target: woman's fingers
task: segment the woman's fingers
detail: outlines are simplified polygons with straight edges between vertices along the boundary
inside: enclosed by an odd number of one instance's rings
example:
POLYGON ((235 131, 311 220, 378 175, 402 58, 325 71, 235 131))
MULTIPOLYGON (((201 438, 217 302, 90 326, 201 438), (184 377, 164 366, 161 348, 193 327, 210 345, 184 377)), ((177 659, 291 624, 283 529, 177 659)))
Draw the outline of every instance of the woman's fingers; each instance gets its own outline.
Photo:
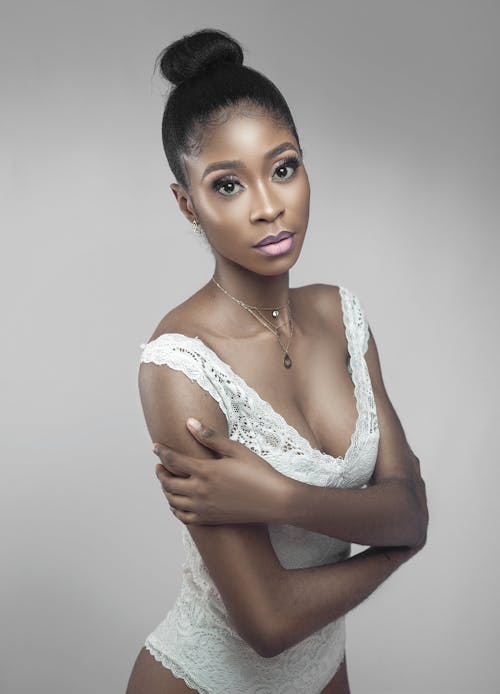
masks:
POLYGON ((178 452, 162 444, 155 443, 152 450, 162 461, 155 466, 155 472, 160 482, 163 493, 169 505, 170 509, 177 519, 186 524, 199 522, 200 520, 194 508, 195 502, 192 496, 194 492, 194 487, 200 481, 193 478, 188 474, 188 470, 200 472, 200 465, 207 459, 197 459, 178 452))
MULTIPOLYGON (((156 475, 160 481, 164 495, 167 500, 172 511, 178 519, 187 524, 192 523, 209 523, 213 521, 213 514, 212 507, 220 503, 214 495, 214 458, 198 458, 178 451, 160 443, 154 443, 153 450, 161 461, 155 468, 156 475)), ((233 459, 236 453, 244 449, 242 445, 212 428, 202 424, 201 428, 195 434, 188 423, 188 428, 196 439, 218 453, 220 458, 225 457, 233 459)))
POLYGON ((174 475, 184 477, 188 477, 192 472, 196 470, 195 459, 179 452, 162 444, 156 443, 154 446, 153 450, 160 459, 163 466, 174 475))
POLYGON ((173 510, 192 511, 192 505, 189 497, 172 494, 163 490, 163 492, 168 502, 171 509, 173 510))
POLYGON ((167 500, 172 511, 183 510, 190 510, 190 498, 185 493, 190 491, 186 488, 186 484, 189 483, 189 479, 181 479, 170 473, 159 463, 155 469, 158 478, 160 482, 163 493, 167 500))
POLYGON ((167 492, 181 496, 189 496, 192 491, 192 483, 193 481, 190 477, 186 478, 180 477, 172 474, 161 464, 157 464, 155 468, 156 475, 160 481, 162 488, 167 492))
POLYGON ((187 428, 194 437, 203 445, 224 456, 229 456, 234 452, 235 442, 217 430, 190 416, 186 421, 187 428))

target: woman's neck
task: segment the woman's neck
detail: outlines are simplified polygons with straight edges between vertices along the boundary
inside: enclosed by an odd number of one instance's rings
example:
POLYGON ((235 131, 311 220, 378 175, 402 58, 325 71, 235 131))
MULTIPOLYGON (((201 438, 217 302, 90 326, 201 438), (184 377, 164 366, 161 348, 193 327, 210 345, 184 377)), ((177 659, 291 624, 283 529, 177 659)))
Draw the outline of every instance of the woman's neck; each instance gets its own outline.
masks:
POLYGON ((248 272, 221 272, 216 268, 211 279, 205 287, 209 295, 210 305, 217 317, 217 328, 227 334, 238 336, 249 334, 254 335, 267 332, 272 333, 271 329, 279 326, 280 334, 284 336, 288 334, 290 329, 288 320, 291 316, 292 307, 288 272, 278 276, 264 276, 248 272), (242 303, 252 308, 251 313, 242 303), (262 320, 266 321, 270 327, 263 325, 262 320), (261 319, 256 318, 256 313, 261 319))
MULTIPOLYGON (((268 308, 286 305, 289 299, 289 272, 273 276, 258 275, 240 268, 236 271, 225 268, 216 267, 213 274, 213 279, 227 292, 235 298, 249 305, 268 308)), ((212 283, 222 295, 222 290, 218 288, 216 284, 212 283)))

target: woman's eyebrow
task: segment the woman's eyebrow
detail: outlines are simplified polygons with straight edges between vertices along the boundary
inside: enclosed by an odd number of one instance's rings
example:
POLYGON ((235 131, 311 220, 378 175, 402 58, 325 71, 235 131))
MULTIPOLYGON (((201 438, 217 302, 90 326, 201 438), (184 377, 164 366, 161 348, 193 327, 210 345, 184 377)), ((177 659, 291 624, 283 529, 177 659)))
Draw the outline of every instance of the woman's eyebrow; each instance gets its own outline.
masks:
MULTIPOLYGON (((207 166, 201 178, 201 181, 210 173, 215 170, 234 168, 245 168, 245 164, 240 160, 227 160, 225 161, 215 162, 207 166)), ((264 159, 270 159, 284 151, 289 149, 293 149, 297 152, 296 146, 291 142, 284 142, 268 151, 264 155, 264 159)))

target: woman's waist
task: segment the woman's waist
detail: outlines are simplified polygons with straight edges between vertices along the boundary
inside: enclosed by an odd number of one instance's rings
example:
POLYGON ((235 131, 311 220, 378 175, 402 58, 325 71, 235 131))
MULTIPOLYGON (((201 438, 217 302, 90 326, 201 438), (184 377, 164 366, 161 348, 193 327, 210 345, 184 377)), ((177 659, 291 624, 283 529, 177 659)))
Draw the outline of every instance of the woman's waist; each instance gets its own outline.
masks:
POLYGON ((326 565, 339 562, 349 557, 351 552, 351 543, 343 540, 310 530, 286 524, 275 525, 269 524, 268 528, 269 536, 275 552, 282 566, 287 569, 304 568, 326 565))

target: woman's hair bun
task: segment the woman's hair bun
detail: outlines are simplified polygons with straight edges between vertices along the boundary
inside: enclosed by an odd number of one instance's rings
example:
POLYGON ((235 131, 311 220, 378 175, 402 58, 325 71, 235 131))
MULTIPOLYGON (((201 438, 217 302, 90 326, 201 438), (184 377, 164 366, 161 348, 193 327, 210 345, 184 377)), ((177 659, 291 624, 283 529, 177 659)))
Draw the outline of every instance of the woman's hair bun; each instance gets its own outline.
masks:
POLYGON ((231 63, 239 65, 243 65, 243 51, 240 44, 228 34, 221 30, 206 28, 184 36, 167 46, 157 59, 162 75, 172 84, 177 85, 193 77, 207 68, 222 63, 231 63))

